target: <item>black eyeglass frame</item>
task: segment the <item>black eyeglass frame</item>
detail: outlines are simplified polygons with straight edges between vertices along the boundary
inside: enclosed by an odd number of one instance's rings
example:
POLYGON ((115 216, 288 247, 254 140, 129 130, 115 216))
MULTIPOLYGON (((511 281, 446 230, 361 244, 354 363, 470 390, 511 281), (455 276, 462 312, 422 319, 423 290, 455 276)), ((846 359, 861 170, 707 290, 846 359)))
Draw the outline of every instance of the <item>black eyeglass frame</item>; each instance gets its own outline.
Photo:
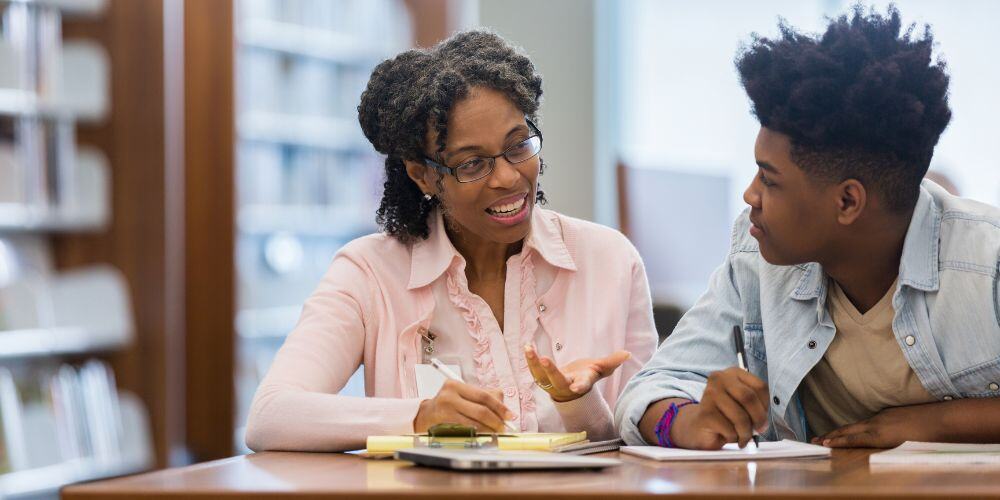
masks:
POLYGON ((526 119, 530 134, 527 138, 508 148, 499 154, 488 157, 481 157, 467 161, 455 167, 449 167, 438 162, 426 156, 424 158, 425 165, 434 169, 443 174, 453 176, 460 183, 466 183, 475 182, 489 176, 495 168, 497 158, 504 157, 509 163, 514 164, 522 163, 538 156, 541 152, 543 141, 542 133, 538 128, 530 119, 526 119), (474 179, 462 180, 458 173, 460 169, 467 166, 474 161, 480 161, 484 160, 489 162, 489 168, 480 176, 474 179), (537 137, 539 141, 537 150, 530 156, 516 162, 507 157, 508 152, 537 137))

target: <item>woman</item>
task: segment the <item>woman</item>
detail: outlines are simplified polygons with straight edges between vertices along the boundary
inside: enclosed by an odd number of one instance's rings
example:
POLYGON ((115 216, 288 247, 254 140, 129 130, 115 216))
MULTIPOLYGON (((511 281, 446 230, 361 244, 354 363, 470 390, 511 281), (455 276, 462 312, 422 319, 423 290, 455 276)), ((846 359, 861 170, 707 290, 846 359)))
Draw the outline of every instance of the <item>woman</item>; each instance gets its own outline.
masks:
POLYGON ((386 155, 386 181, 377 220, 385 232, 349 242, 335 257, 318 288, 306 302, 299 323, 282 346, 254 399, 247 427, 246 443, 254 450, 297 450, 328 451, 364 448, 366 436, 420 432, 437 423, 464 423, 485 431, 586 431, 591 439, 615 438, 611 409, 625 383, 651 356, 657 342, 644 268, 633 246, 617 231, 538 208, 546 200, 538 187, 542 134, 535 124, 541 96, 541 80, 530 61, 494 33, 474 31, 458 34, 429 51, 410 50, 377 66, 360 101, 359 118, 363 131, 376 150, 386 155), (362 362, 365 367, 366 398, 336 395, 362 362), (460 371, 464 382, 444 381, 428 364, 435 356, 460 371))

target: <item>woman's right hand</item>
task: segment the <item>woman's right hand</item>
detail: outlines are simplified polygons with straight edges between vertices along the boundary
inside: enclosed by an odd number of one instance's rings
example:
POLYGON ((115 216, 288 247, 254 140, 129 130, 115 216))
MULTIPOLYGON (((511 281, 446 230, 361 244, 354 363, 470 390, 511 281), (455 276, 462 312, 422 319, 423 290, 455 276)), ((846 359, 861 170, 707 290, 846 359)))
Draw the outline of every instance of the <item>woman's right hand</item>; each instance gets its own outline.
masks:
POLYGON ((475 427, 478 431, 491 432, 504 432, 504 421, 512 418, 513 414, 502 402, 502 392, 498 389, 494 391, 486 390, 454 380, 447 380, 434 398, 422 401, 413 423, 415 433, 425 433, 430 426, 443 423, 455 423, 475 427))

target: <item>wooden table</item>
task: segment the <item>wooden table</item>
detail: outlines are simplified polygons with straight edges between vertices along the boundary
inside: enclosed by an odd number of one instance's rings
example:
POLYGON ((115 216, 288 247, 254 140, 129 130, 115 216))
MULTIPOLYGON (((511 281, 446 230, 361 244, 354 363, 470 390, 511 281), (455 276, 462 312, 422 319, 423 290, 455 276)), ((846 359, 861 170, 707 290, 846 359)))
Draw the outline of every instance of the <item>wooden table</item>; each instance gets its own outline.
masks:
POLYGON ((1000 469, 943 471, 926 468, 870 469, 867 459, 872 450, 834 450, 832 459, 743 462, 655 462, 617 453, 599 455, 620 458, 625 465, 600 471, 550 472, 453 472, 417 467, 408 463, 388 460, 367 460, 348 454, 329 454, 268 452, 69 487, 61 493, 65 500, 112 498, 203 499, 237 496, 248 498, 363 498, 370 499, 407 498, 474 498, 478 500, 513 498, 520 500, 574 498, 629 499, 659 494, 701 499, 746 496, 793 498, 909 498, 923 496, 1000 498, 1000 469))

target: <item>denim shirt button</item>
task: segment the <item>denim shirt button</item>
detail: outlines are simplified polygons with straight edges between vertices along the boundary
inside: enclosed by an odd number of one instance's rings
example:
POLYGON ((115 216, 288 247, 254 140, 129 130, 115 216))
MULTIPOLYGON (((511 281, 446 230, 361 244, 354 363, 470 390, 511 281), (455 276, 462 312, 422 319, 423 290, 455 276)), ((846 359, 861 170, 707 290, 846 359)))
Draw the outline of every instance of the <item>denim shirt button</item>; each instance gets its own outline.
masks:
POLYGON ((945 401, 950 401, 954 399, 953 396, 949 395, 944 395, 942 399, 945 401))
POLYGON ((1000 390, 1000 385, 999 385, 995 382, 988 384, 989 391, 995 391, 1000 390))
POLYGON ((904 340, 907 346, 912 346, 914 345, 916 340, 914 336, 910 335, 909 335, 904 338, 904 340))
POLYGON ((815 349, 817 345, 816 341, 814 340, 810 340, 807 345, 809 349, 815 349))
POLYGON ((776 396, 774 396, 773 399, 773 403, 776 405, 780 405, 780 399, 776 396))

